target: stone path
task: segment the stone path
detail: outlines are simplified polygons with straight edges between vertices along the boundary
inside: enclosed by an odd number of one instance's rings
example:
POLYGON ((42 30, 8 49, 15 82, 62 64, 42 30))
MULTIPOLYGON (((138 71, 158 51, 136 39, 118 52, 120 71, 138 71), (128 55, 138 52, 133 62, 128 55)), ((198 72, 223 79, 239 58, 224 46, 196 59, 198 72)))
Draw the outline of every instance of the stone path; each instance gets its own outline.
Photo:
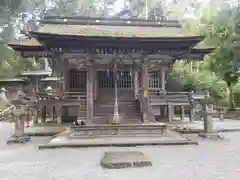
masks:
POLYGON ((184 180, 239 180, 240 174, 240 145, 239 140, 240 132, 230 133, 221 133, 225 136, 226 140, 222 141, 218 141, 200 140, 200 146, 161 146, 129 148, 99 148, 77 149, 60 149, 39 151, 36 146, 41 143, 45 143, 49 141, 49 137, 33 137, 31 143, 24 145, 19 145, 7 146, 5 143, 11 132, 11 125, 4 123, 0 123, 0 180, 17 180, 21 179, 28 180, 100 180, 136 180, 157 180, 161 179, 170 180, 175 180, 179 179, 184 180), (123 151, 129 149, 143 152, 152 162, 152 167, 134 168, 115 170, 107 170, 102 168, 99 164, 101 158, 106 151, 123 151))

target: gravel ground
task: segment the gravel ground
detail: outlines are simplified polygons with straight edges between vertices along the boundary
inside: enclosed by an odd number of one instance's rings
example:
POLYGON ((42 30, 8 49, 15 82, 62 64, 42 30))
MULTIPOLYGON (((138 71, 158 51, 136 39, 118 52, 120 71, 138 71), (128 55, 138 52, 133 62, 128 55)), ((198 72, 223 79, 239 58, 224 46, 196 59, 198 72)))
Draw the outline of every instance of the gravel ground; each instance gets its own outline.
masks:
POLYGON ((240 145, 239 141, 240 133, 224 133, 225 141, 200 141, 200 146, 189 145, 185 146, 140 147, 134 148, 100 148, 78 149, 60 149, 39 151, 36 147, 37 144, 47 142, 50 138, 33 138, 32 141, 25 145, 16 145, 6 146, 6 140, 11 131, 11 125, 4 123, 0 123, 0 180, 132 180, 182 180, 239 180, 240 174, 240 145), (130 149, 139 150, 143 152, 152 160, 153 166, 151 167, 114 170, 106 170, 101 168, 99 162, 105 151, 110 150, 118 150, 122 151, 124 149, 130 149))

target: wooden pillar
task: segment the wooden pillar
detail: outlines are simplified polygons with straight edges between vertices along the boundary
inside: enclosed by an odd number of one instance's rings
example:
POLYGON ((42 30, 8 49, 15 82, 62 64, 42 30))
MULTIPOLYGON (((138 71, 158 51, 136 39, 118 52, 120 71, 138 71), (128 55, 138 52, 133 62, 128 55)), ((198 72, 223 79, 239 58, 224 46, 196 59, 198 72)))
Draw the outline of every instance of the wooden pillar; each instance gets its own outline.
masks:
POLYGON ((149 83, 149 79, 148 68, 147 64, 143 64, 142 67, 142 84, 143 94, 142 94, 143 96, 142 101, 143 99, 142 106, 143 104, 142 110, 143 108, 142 116, 143 122, 147 122, 148 121, 148 117, 149 103, 148 95, 149 83))
POLYGON ((58 103, 57 103, 55 107, 56 113, 57 124, 62 124, 62 104, 58 103))
POLYGON ((93 79, 94 83, 93 84, 93 88, 94 100, 97 100, 98 94, 98 85, 97 76, 97 72, 95 68, 93 68, 93 79))
POLYGON ((54 57, 53 56, 51 60, 52 62, 52 74, 53 76, 57 76, 57 66, 56 68, 57 64, 57 59, 54 57))
POLYGON ((164 68, 161 68, 160 72, 161 76, 161 88, 164 92, 166 88, 165 87, 165 72, 164 68))
POLYGON ((91 65, 89 65, 87 71, 87 117, 88 123, 91 123, 92 122, 93 112, 93 66, 91 65))
POLYGON ((172 122, 172 121, 174 114, 174 108, 172 104, 173 103, 168 103, 168 122, 172 122))
POLYGON ((54 120, 53 109, 53 104, 50 104, 48 107, 48 111, 50 120, 53 121, 54 120))
POLYGON ((139 91, 139 87, 138 76, 139 74, 136 68, 135 70, 134 68, 133 73, 133 82, 134 94, 134 98, 137 99, 138 91, 139 91))
POLYGON ((63 75, 61 83, 62 83, 62 90, 61 88, 62 92, 66 92, 67 88, 68 90, 67 83, 68 70, 69 64, 67 60, 66 62, 63 58, 62 62, 63 61, 62 63, 65 65, 62 67, 63 74, 62 72, 63 75))
POLYGON ((184 106, 182 104, 180 107, 180 117, 182 121, 183 121, 185 117, 184 106))
POLYGON ((193 122, 195 117, 195 110, 194 106, 190 106, 189 118, 190 122, 193 122))
POLYGON ((160 106, 160 115, 161 119, 165 119, 166 117, 166 107, 167 106, 164 105, 160 106))

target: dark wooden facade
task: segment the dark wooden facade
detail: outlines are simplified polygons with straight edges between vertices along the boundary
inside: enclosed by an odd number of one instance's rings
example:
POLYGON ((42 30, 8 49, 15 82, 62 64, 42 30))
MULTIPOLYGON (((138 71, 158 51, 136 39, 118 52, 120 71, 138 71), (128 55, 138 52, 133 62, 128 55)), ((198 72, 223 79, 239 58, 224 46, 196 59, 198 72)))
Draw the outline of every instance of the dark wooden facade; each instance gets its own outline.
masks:
POLYGON ((114 107, 113 103, 116 98, 116 87, 118 93, 119 113, 124 117, 122 123, 128 123, 132 116, 139 116, 139 122, 148 122, 154 120, 153 116, 166 114, 164 109, 168 109, 168 116, 170 121, 172 118, 172 110, 174 105, 189 105, 188 92, 168 92, 166 88, 166 77, 175 61, 182 59, 197 60, 202 60, 205 54, 211 53, 212 49, 193 49, 205 37, 197 36, 178 36, 179 34, 168 37, 156 34, 164 27, 166 32, 172 28, 179 30, 180 26, 176 21, 169 21, 163 22, 140 20, 127 20, 95 18, 87 18, 77 17, 73 18, 49 17, 42 21, 42 27, 37 31, 29 31, 29 33, 36 42, 28 44, 8 44, 16 51, 20 51, 23 57, 47 57, 52 68, 52 75, 59 78, 61 83, 57 87, 55 98, 42 94, 39 98, 39 105, 42 106, 50 104, 56 106, 56 112, 59 124, 61 122, 60 115, 63 121, 71 121, 75 118, 86 119, 88 123, 105 123, 113 114, 114 107), (54 26, 58 26, 58 31, 53 32, 54 26), (131 112, 135 109, 137 113, 133 114, 131 112), (128 33, 131 29, 134 32, 128 33), (119 31, 124 32, 119 35, 119 31), (117 29, 116 26, 122 29, 117 29))

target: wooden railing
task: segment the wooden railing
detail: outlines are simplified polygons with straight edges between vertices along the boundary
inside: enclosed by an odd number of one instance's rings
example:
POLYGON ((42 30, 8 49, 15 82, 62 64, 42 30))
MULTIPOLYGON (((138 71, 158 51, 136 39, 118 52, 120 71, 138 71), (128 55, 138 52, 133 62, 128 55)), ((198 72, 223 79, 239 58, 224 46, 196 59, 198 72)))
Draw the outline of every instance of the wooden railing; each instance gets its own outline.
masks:
POLYGON ((149 101, 151 103, 170 103, 168 102, 177 103, 185 103, 189 102, 191 98, 189 92, 170 92, 162 91, 151 89, 150 89, 148 93, 149 101))
POLYGON ((61 100, 86 100, 86 92, 67 92, 59 93, 55 91, 56 92, 48 92, 50 93, 44 92, 38 92, 37 94, 37 98, 40 100, 50 100, 54 99, 61 100))
POLYGON ((64 92, 64 97, 63 95, 64 99, 73 100, 86 100, 86 92, 64 92))
POLYGON ((43 100, 58 99, 63 99, 60 97, 62 97, 59 93, 55 92, 48 93, 46 92, 37 92, 37 99, 39 100, 43 100))

